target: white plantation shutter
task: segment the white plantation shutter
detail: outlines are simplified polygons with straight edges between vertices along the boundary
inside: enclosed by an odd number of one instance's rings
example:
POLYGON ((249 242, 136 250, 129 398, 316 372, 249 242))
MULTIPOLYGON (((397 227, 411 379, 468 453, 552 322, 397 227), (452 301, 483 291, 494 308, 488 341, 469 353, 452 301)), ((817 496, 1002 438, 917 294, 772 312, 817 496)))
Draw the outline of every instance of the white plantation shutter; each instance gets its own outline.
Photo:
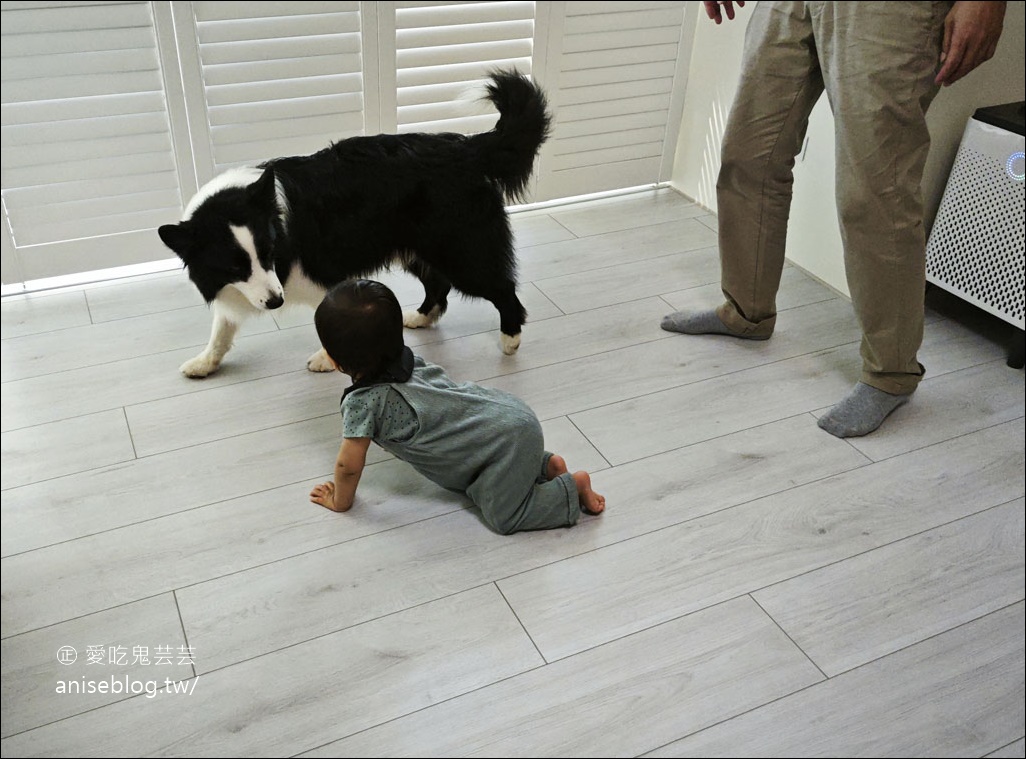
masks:
POLYGON ((364 133, 364 111, 360 2, 273 2, 193 2, 213 174, 235 165, 257 163, 272 157, 313 153, 338 139, 364 133))
POLYGON ((557 91, 549 92, 556 118, 551 142, 546 148, 539 186, 539 200, 659 182, 675 146, 683 98, 683 87, 674 87, 683 65, 680 47, 685 3, 640 0, 632 2, 566 2, 561 35, 555 42, 560 55, 550 57, 550 71, 557 68, 557 91))
POLYGON ((182 202, 151 3, 146 2, 4 2, 2 8, 2 190, 6 223, 5 254, 16 249, 23 280, 138 262, 164 256, 139 233, 178 216, 182 202), (105 249, 112 251, 97 258, 96 253, 105 249))
POLYGON ((496 68, 515 68, 524 74, 531 75, 533 47, 535 2, 510 1, 502 2, 398 2, 395 11, 396 132, 458 132, 469 134, 490 130, 498 117, 494 109, 475 107, 460 98, 475 85, 484 81, 488 72, 496 68))

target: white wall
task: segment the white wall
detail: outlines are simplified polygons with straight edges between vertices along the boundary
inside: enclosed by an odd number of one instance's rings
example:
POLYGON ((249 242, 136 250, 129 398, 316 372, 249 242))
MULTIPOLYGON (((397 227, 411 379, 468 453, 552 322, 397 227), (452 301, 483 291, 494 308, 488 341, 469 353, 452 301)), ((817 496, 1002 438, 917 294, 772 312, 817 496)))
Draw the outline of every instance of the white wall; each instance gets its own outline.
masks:
MULTIPOLYGON (((744 31, 753 3, 740 10, 738 19, 717 26, 702 17, 697 29, 672 181, 675 188, 716 212, 715 180, 719 165, 719 149, 726 118, 739 76, 744 31)), ((965 125, 975 108, 1024 99, 1026 1, 1008 2, 1003 34, 994 58, 952 87, 940 91, 927 117, 933 141, 923 183, 928 226, 936 212, 965 125)), ((848 294, 834 200, 833 119, 824 96, 810 118, 807 147, 795 166, 795 180, 787 253, 788 259, 844 294, 848 294)))

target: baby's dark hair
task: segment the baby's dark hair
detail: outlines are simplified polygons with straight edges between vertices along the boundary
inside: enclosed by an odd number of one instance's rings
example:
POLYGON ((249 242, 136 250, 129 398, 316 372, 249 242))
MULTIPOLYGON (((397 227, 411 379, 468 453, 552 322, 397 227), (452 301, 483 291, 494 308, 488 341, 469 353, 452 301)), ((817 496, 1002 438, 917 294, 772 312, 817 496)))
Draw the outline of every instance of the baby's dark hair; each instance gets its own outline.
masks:
POLYGON ((316 309, 315 326, 322 345, 328 354, 350 376, 365 376, 376 373, 401 353, 404 346, 402 310, 393 292, 386 286, 376 281, 364 280, 346 280, 331 289, 316 309))

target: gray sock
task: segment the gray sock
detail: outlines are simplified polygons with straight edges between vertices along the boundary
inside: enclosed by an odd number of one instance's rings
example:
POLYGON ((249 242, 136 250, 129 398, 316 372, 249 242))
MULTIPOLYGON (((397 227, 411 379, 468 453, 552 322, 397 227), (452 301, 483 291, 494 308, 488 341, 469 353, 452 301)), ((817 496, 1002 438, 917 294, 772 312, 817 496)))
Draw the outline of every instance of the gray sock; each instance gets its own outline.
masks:
POLYGON ((660 325, 663 330, 688 334, 717 334, 752 340, 766 340, 769 336, 753 336, 740 334, 729 329, 720 319, 715 309, 700 311, 681 311, 670 314, 664 317, 660 325))
POLYGON ((841 438, 863 436, 876 430, 890 413, 908 401, 911 394, 899 395, 891 394, 859 381, 852 391, 818 420, 818 426, 831 434, 841 438))

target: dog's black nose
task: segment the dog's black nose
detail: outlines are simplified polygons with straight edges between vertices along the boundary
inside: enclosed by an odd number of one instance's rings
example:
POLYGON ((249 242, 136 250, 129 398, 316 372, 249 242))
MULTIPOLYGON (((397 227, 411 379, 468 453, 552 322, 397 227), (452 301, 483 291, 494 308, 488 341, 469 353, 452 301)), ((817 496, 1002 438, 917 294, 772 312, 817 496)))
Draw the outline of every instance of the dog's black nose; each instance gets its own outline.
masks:
POLYGON ((267 300, 265 305, 268 310, 274 310, 280 308, 284 303, 284 298, 280 295, 274 295, 267 300))

